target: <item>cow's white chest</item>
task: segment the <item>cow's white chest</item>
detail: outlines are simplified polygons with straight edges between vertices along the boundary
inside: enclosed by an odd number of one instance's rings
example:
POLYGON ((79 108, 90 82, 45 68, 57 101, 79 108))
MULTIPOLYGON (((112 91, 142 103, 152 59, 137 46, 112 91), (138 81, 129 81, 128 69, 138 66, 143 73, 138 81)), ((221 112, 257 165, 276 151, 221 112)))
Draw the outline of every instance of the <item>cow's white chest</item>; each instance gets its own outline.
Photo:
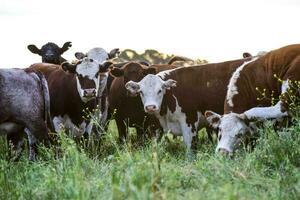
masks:
POLYGON ((163 116, 157 116, 164 131, 165 132, 170 132, 175 135, 182 135, 181 126, 181 122, 180 118, 182 118, 181 116, 169 114, 170 111, 168 109, 168 114, 167 114, 163 116))
POLYGON ((159 120, 161 125, 164 130, 164 132, 170 132, 175 135, 182 135, 182 131, 183 123, 186 123, 186 114, 181 111, 181 107, 179 106, 176 98, 174 97, 176 100, 176 108, 174 112, 171 112, 168 108, 166 114, 162 116, 158 114, 156 114, 156 116, 159 120))

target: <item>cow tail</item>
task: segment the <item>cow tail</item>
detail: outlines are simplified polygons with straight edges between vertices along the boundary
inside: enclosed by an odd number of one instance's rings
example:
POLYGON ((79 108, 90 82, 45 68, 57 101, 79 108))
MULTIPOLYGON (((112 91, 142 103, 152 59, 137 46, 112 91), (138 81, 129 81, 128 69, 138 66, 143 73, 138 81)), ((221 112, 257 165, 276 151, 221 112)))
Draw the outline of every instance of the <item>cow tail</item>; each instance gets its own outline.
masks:
POLYGON ((51 131, 54 131, 54 127, 53 122, 51 119, 50 108, 50 98, 48 86, 47 81, 44 75, 39 71, 35 71, 35 72, 38 76, 40 80, 40 82, 42 89, 44 100, 44 104, 45 120, 47 123, 51 131))

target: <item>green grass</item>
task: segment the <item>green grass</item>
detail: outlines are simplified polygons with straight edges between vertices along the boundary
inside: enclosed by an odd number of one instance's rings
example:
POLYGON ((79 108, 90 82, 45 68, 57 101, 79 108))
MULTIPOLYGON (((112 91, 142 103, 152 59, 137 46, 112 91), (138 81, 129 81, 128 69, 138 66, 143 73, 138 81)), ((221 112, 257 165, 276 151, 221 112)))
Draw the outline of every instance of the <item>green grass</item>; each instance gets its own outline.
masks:
POLYGON ((300 199, 300 120, 296 120, 292 127, 276 131, 268 124, 260 132, 260 138, 254 150, 250 152, 242 149, 231 159, 214 154, 215 144, 210 144, 205 136, 201 138, 202 144, 196 152, 196 157, 194 161, 188 161, 185 157, 185 148, 180 139, 164 138, 160 142, 150 141, 144 145, 136 145, 136 135, 131 134, 129 142, 124 145, 117 144, 115 123, 111 124, 108 132, 101 141, 86 145, 83 149, 73 141, 65 136, 60 136, 60 149, 39 147, 39 160, 35 162, 29 162, 27 158, 27 152, 23 153, 20 161, 14 162, 8 159, 8 149, 4 138, 0 137, 0 199, 135 199, 139 200, 146 199, 259 199, 300 199))

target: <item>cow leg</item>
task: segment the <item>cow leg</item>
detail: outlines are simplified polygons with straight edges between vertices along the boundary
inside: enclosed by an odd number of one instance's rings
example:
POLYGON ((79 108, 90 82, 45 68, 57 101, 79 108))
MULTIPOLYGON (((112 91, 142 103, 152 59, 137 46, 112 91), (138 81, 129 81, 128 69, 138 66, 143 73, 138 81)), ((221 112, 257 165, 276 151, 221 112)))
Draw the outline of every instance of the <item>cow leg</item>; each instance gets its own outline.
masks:
MULTIPOLYGON (((263 119, 280 118, 288 115, 287 111, 284 109, 282 109, 283 102, 280 99, 276 105, 268 107, 255 107, 244 112, 244 113, 248 119, 256 118, 263 119)), ((287 80, 283 82, 281 89, 281 94, 285 94, 289 87, 288 80, 287 80)))
POLYGON ((138 126, 135 126, 138 140, 138 143, 143 144, 145 143, 145 135, 147 130, 138 126))
POLYGON ((117 115, 116 114, 116 118, 115 119, 118 130, 119 136, 119 142, 121 142, 121 143, 126 141, 126 137, 127 137, 126 131, 125 120, 117 115))
POLYGON ((45 144, 49 145, 50 143, 48 135, 48 130, 46 125, 44 121, 37 121, 33 122, 27 123, 26 127, 24 130, 28 137, 29 145, 29 160, 33 161, 36 160, 37 142, 37 141, 41 141, 45 144))
POLYGON ((193 138, 193 134, 190 127, 188 127, 186 123, 181 122, 180 125, 183 137, 183 140, 186 146, 187 150, 187 158, 190 160, 194 159, 193 158, 193 153, 191 149, 192 142, 193 138))

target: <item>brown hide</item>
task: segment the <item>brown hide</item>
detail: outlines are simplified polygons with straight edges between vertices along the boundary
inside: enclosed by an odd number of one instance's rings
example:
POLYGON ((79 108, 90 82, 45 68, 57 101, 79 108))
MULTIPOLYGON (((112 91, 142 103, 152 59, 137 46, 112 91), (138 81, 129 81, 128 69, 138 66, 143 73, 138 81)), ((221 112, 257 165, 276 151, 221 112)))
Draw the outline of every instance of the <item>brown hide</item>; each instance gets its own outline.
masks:
POLYGON ((85 114, 82 110, 87 108, 91 111, 96 108, 96 100, 94 99, 84 104, 81 100, 77 90, 75 75, 74 74, 63 71, 61 67, 58 65, 43 63, 39 63, 37 64, 33 64, 31 67, 43 73, 47 80, 49 89, 50 97, 50 103, 51 115, 52 117, 67 114, 71 119, 73 123, 77 126, 83 122, 83 117, 85 114))
MULTIPOLYGON (((177 86, 167 91, 163 98, 160 114, 165 115, 168 107, 171 111, 175 111, 176 105, 175 99, 173 95, 177 98, 178 103, 187 117, 186 121, 189 126, 194 124, 197 120, 197 112, 203 113, 207 110, 211 109, 217 112, 223 112, 224 106, 224 101, 226 94, 228 84, 231 76, 236 69, 246 61, 250 59, 248 58, 238 60, 209 64, 179 68, 172 71, 163 79, 165 80, 172 79, 177 81, 177 86)), ((193 127, 193 131, 196 131, 197 127, 193 127)))
POLYGON ((271 94, 273 90, 274 97, 278 97, 281 92, 281 83, 274 76, 275 73, 281 80, 300 80, 300 45, 290 45, 285 47, 272 51, 245 66, 241 72, 239 77, 236 83, 238 94, 235 95, 232 100, 233 102, 233 108, 229 105, 226 98, 224 105, 224 113, 231 113, 229 112, 241 113, 251 108, 261 106, 271 106, 271 94), (257 87, 260 90, 266 89, 266 97, 259 100, 257 99, 262 97, 256 89, 257 87))

